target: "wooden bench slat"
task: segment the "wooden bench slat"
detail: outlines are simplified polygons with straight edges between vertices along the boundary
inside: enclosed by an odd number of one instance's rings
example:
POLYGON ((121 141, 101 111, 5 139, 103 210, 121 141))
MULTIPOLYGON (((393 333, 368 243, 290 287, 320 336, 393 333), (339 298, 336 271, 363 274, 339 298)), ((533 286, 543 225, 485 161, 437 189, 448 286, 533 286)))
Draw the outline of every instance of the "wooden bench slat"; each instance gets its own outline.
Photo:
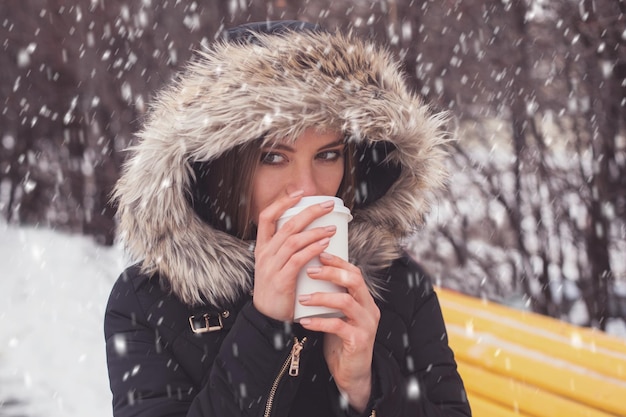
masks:
POLYGON ((593 350, 601 347, 618 355, 622 358, 626 358, 626 341, 598 330, 573 325, 560 320, 527 311, 518 310, 493 302, 473 297, 448 289, 437 287, 435 289, 443 306, 447 302, 461 302, 464 306, 473 308, 477 311, 487 311, 492 319, 506 322, 510 324, 524 325, 528 328, 541 329, 544 333, 561 336, 566 341, 570 341, 573 346, 578 346, 593 350))
POLYGON ((501 375, 580 402, 606 412, 626 416, 626 382, 605 376, 540 352, 520 346, 486 333, 475 333, 468 335, 464 328, 450 323, 447 327, 450 343, 459 359, 483 368, 493 373, 501 375))
POLYGON ((473 415, 478 417, 537 417, 517 411, 512 411, 511 409, 489 399, 475 393, 468 393, 468 395, 473 415))
MULTIPOLYGON (((500 309, 492 311, 491 306, 479 305, 469 305, 460 300, 451 300, 444 296, 441 304, 446 322, 462 326, 470 333, 474 332, 487 333, 508 341, 578 365, 616 379, 626 380, 626 353, 618 352, 595 344, 588 338, 587 344, 579 340, 578 327, 569 331, 574 338, 562 336, 546 330, 542 323, 538 324, 525 323, 513 316, 503 316, 500 309)), ((523 316, 528 323, 528 314, 523 316)))
MULTIPOLYGON (((518 412, 529 417, 555 417, 559 416, 576 417, 616 417, 616 414, 605 412, 573 400, 555 394, 512 378, 493 373, 476 365, 462 361, 458 361, 458 369, 464 380, 474 415, 481 416, 474 409, 473 399, 480 397, 486 398, 512 413, 518 412)), ((543 375, 548 379, 548 375, 543 375)))
MULTIPOLYGON (((504 400, 512 411, 517 411, 509 399, 514 398, 519 409, 533 416, 538 412, 525 402, 533 402, 530 392, 549 398, 552 403, 569 410, 572 404, 581 409, 587 410, 585 415, 590 416, 591 410, 600 416, 613 415, 626 416, 626 341, 601 332, 576 326, 548 317, 507 307, 441 288, 436 288, 441 304, 450 342, 461 368, 469 369, 470 375, 463 375, 469 392, 500 403, 504 400), (512 391, 503 390, 503 381, 524 391, 525 395, 511 397, 512 391), (485 391, 484 377, 499 385, 485 391)), ((578 415, 557 407, 556 415, 578 415)))

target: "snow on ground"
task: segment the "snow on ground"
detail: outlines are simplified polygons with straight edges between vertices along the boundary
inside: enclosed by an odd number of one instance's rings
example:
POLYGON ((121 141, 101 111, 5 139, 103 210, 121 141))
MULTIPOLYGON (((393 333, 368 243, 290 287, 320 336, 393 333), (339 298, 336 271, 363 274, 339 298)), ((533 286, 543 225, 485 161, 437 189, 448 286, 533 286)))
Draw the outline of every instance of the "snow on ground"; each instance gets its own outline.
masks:
MULTIPOLYGON (((18 228, 0 224, 0 417, 22 416, 27 417, 111 417, 111 411, 102 326, 104 310, 111 286, 127 263, 119 247, 108 248, 97 245, 88 237, 68 235, 46 229, 18 228)), ((623 333, 623 327, 616 330, 623 333)))
POLYGON ((88 416, 92 417, 111 416, 111 399, 106 368, 103 331, 103 315, 111 285, 125 266, 121 249, 100 247, 87 237, 65 235, 54 231, 29 228, 14 228, 0 222, 0 416, 57 417, 88 416))

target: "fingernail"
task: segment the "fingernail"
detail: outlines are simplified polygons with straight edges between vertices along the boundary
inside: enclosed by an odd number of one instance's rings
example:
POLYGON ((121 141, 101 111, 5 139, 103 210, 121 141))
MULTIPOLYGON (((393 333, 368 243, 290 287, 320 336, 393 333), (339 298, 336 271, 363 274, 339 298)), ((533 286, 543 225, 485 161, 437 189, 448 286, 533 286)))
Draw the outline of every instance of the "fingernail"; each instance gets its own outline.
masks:
POLYGON ((337 228, 335 225, 329 225, 329 226, 324 227, 325 231, 330 232, 335 232, 337 228))
POLYGON ((304 318, 300 319, 299 323, 302 325, 307 325, 311 323, 311 319, 309 318, 304 318))
POLYGON ((320 253, 319 257, 326 260, 331 260, 333 259, 333 255, 329 254, 325 252, 321 252, 323 253, 320 253))
POLYGON ((307 274, 313 274, 313 275, 321 273, 322 269, 319 267, 311 267, 307 268, 307 274))
POLYGON ((302 195, 304 192, 303 190, 300 190, 293 192, 290 194, 289 193, 289 197, 294 198, 296 198, 302 195))
POLYGON ((309 294, 303 294, 298 297, 298 300, 301 302, 305 302, 310 300, 311 299, 311 295, 309 294))
POLYGON ((330 240, 329 238, 325 238, 318 241, 319 246, 320 245, 323 246, 327 246, 329 244, 330 240))
POLYGON ((320 206, 323 208, 327 208, 334 207, 334 201, 332 200, 328 200, 330 201, 327 201, 320 203, 320 206))

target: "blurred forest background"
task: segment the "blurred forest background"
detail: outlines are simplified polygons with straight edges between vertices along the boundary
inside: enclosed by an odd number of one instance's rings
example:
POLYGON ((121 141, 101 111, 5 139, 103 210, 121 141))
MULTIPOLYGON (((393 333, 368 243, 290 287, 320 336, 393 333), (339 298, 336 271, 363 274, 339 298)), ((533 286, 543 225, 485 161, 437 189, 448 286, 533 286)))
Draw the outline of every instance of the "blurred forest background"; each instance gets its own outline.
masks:
POLYGON ((403 60, 411 85, 437 108, 451 111, 451 129, 458 139, 450 159, 450 189, 438 197, 439 204, 426 225, 407 245, 441 284, 471 294, 603 329, 610 318, 626 318, 626 2, 622 0, 158 0, 22 0, 0 2, 0 212, 9 224, 25 224, 90 235, 104 245, 114 244, 114 208, 107 204, 125 154, 155 92, 185 65, 193 50, 215 41, 224 29, 241 23, 271 19, 300 19, 359 34, 385 44, 403 60))

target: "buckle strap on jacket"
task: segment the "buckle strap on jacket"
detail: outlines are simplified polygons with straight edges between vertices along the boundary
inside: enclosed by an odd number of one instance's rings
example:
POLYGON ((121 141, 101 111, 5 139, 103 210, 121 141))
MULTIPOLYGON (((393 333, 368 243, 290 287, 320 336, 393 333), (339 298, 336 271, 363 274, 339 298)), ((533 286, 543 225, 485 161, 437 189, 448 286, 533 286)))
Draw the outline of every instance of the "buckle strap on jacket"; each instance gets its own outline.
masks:
POLYGON ((188 317, 188 321, 191 331, 195 334, 201 334, 219 331, 224 329, 228 330, 232 327, 239 313, 246 303, 251 301, 251 295, 242 295, 233 303, 224 305, 219 307, 208 303, 193 308, 188 312, 192 314, 188 317))
MULTIPOLYGON (((225 326, 225 324, 230 324, 227 320, 230 316, 230 310, 225 310, 221 312, 212 311, 190 315, 189 320, 190 328, 193 333, 198 334, 222 330, 225 326)), ((229 325, 225 327, 231 327, 229 325)))

